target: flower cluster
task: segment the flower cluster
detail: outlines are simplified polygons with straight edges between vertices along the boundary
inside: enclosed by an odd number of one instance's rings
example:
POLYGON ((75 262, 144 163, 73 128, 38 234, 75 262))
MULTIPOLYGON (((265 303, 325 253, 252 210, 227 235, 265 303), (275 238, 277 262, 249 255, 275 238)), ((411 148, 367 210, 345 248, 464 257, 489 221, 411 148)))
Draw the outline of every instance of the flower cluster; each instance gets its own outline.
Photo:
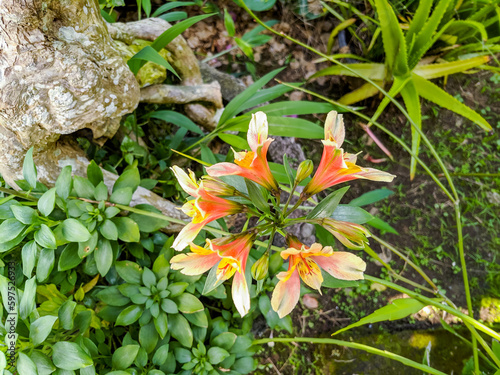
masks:
MULTIPOLYGON (((289 201, 284 205, 280 205, 280 187, 267 163, 267 151, 273 139, 268 138, 268 120, 262 111, 252 115, 247 136, 250 151, 234 152, 235 158, 234 163, 219 163, 207 168, 208 175, 197 181, 193 172, 186 173, 176 165, 172 169, 181 186, 193 199, 186 202, 182 209, 193 221, 185 226, 174 241, 173 248, 180 251, 189 245, 191 252, 174 256, 171 260, 171 267, 187 275, 200 275, 215 267, 216 283, 220 283, 234 276, 232 283, 232 295, 236 308, 242 317, 250 311, 250 294, 246 276, 248 259, 254 243, 258 236, 270 235, 269 244, 265 253, 253 266, 251 272, 257 281, 266 277, 272 240, 276 232, 286 235, 288 248, 281 252, 281 257, 288 262, 288 270, 277 274, 278 282, 273 292, 271 305, 281 318, 290 313, 300 298, 300 279, 310 287, 319 291, 323 282, 323 271, 338 279, 347 280, 361 280, 366 266, 362 259, 348 252, 334 251, 332 246, 324 246, 316 242, 308 247, 293 236, 286 233, 286 227, 302 220, 322 226, 331 233, 346 247, 352 249, 363 249, 370 234, 365 228, 357 224, 335 220, 329 217, 289 219, 288 215, 309 197, 337 184, 361 178, 376 181, 392 181, 394 176, 382 171, 356 166, 356 155, 345 153, 341 147, 345 137, 343 118, 333 111, 327 115, 323 154, 317 170, 300 195, 298 204, 287 211, 289 201), (193 241, 204 226, 214 220, 237 213, 245 213, 249 216, 260 215, 257 226, 239 234, 207 240, 204 247, 196 245, 193 241), (255 191, 243 192, 217 178, 230 175, 240 176, 261 186, 271 193, 271 198, 266 195, 255 197, 255 191), (259 200, 261 204, 239 203, 230 197, 238 195, 245 198, 244 203, 259 200), (272 207, 266 210, 262 209, 263 198, 272 207)), ((292 194, 299 183, 312 173, 313 167, 309 160, 300 166, 292 188, 292 194)))

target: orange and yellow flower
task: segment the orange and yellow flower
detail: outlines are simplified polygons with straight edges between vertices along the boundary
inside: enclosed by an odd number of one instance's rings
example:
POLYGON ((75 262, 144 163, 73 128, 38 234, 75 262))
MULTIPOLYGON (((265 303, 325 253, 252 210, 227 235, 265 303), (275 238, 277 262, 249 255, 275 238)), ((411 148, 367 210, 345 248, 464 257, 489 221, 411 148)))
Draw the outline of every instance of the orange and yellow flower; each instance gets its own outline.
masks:
POLYGON ((245 274, 247 259, 255 237, 254 233, 248 232, 237 236, 217 238, 212 240, 207 239, 207 247, 201 247, 191 243, 190 248, 192 252, 187 254, 180 254, 173 257, 170 262, 172 269, 177 270, 186 275, 199 275, 207 271, 213 267, 217 267, 216 272, 217 282, 222 282, 229 279, 234 275, 232 286, 232 296, 235 306, 242 317, 247 314, 250 308, 250 298, 249 289, 246 281, 245 274))
POLYGON ((320 288, 323 282, 323 277, 321 272, 321 268, 337 279, 348 280, 356 280, 363 279, 363 273, 366 268, 366 263, 360 258, 350 253, 344 252, 334 252, 331 246, 323 247, 320 243, 315 243, 308 247, 303 244, 294 237, 290 235, 288 239, 289 248, 281 253, 282 259, 289 259, 288 271, 277 274, 279 281, 273 292, 271 303, 272 307, 278 314, 281 318, 289 314, 296 305, 300 297, 300 278, 309 286, 321 292, 320 288))
POLYGON ((327 188, 340 183, 356 179, 368 179, 374 181, 381 181, 388 182, 392 181, 395 176, 388 173, 371 168, 364 168, 356 165, 357 156, 351 154, 345 153, 341 147, 345 137, 345 130, 342 115, 337 115, 337 112, 331 111, 328 115, 325 124, 325 138, 322 142, 324 146, 322 157, 316 172, 310 182, 307 184, 302 193, 303 200, 327 188))
POLYGON ((238 175, 244 177, 257 183, 276 194, 279 190, 278 185, 270 170, 267 160, 267 153, 269 146, 273 139, 268 138, 268 124, 266 115, 262 112, 253 113, 249 126, 249 130, 247 134, 247 138, 251 151, 234 152, 235 156, 234 164, 225 162, 216 164, 206 169, 208 174, 215 177, 230 175, 238 175))
POLYGON ((244 206, 240 204, 230 200, 218 197, 208 192, 203 185, 203 180, 199 185, 193 172, 189 170, 189 175, 184 172, 181 168, 175 166, 171 168, 184 191, 195 198, 187 202, 183 205, 182 210, 185 214, 192 218, 192 222, 186 225, 180 232, 176 238, 172 246, 174 249, 179 251, 185 248, 189 243, 193 241, 203 227, 208 223, 223 217, 243 211, 244 206))

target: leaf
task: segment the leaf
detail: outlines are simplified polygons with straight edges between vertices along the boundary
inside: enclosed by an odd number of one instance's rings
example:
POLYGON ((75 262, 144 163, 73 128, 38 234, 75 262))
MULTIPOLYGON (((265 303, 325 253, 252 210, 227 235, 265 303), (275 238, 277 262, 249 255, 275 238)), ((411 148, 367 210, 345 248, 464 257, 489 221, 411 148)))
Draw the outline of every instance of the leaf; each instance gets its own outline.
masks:
POLYGON ((4 221, 0 225, 0 243, 4 243, 12 240, 19 236, 25 227, 26 226, 15 218, 11 218, 4 221))
MULTIPOLYGON (((129 214, 129 218, 136 222, 138 226, 140 231, 146 233, 152 233, 157 231, 169 225, 169 223, 166 217, 162 219, 158 217, 153 217, 136 213, 129 214)), ((150 205, 146 204, 139 204, 133 207, 149 212, 155 213, 163 216, 162 212, 156 208, 150 205)))
POLYGON ((162 14, 168 11, 177 7, 179 7, 195 5, 195 2, 179 1, 178 1, 171 3, 167 3, 163 5, 156 9, 153 13, 151 17, 157 17, 162 14))
POLYGON ((268 196, 266 188, 261 187, 252 181, 245 179, 246 184, 249 197, 254 205, 263 212, 270 213, 270 207, 268 201, 268 196))
POLYGON ((249 149, 249 146, 246 139, 245 139, 240 136, 232 134, 224 133, 219 133, 218 136, 221 140, 229 145, 238 149, 249 149))
POLYGON ((70 165, 66 165, 61 171, 56 181, 55 188, 56 186, 56 192, 58 196, 65 200, 68 198, 73 186, 73 181, 71 175, 72 171, 72 167, 70 165))
MULTIPOLYGON (((411 124, 412 146, 412 152, 418 157, 421 137, 415 127, 421 130, 422 128, 422 118, 421 113, 420 98, 417 92, 415 85, 413 81, 409 81, 401 90, 401 95, 404 101, 407 110, 410 117, 416 125, 411 124)), ((412 154, 410 165, 410 179, 413 180, 416 172, 417 162, 416 158, 412 154)))
POLYGON ((289 163, 287 155, 286 156, 286 152, 283 156, 283 165, 285 169, 286 175, 287 175, 290 187, 293 187, 295 180, 296 176, 296 172, 292 169, 289 163))
POLYGON ((132 199, 133 194, 133 190, 132 189, 128 187, 124 187, 116 190, 112 193, 109 199, 110 201, 111 202, 124 205, 129 205, 132 199))
POLYGON ((375 203, 384 199, 394 194, 394 192, 385 188, 377 189, 366 193, 357 198, 354 199, 349 202, 349 206, 354 206, 358 207, 367 205, 375 203))
MULTIPOLYGON (((56 367, 53 364, 49 357, 42 352, 38 350, 33 350, 30 354, 30 356, 31 360, 35 363, 38 374, 39 375, 49 375, 56 371, 56 367)), ((81 373, 81 375, 85 375, 83 374, 81 373)))
POLYGON ((161 339, 164 339, 167 333, 168 329, 168 321, 167 314, 164 312, 160 312, 157 318, 155 316, 154 320, 154 324, 157 331, 160 336, 161 339))
POLYGON ((94 197, 94 190, 95 188, 93 184, 88 180, 79 176, 74 176, 73 179, 73 186, 76 192, 78 197, 89 199, 93 199, 94 197))
POLYGON ((117 217, 112 219, 116 226, 118 231, 118 235, 119 239, 125 242, 140 242, 140 234, 138 225, 131 219, 127 217, 117 217))
POLYGON ((371 323, 374 323, 388 320, 392 321, 404 318, 421 310, 421 309, 427 305, 415 299, 407 298, 401 298, 393 301, 392 303, 377 310, 373 313, 346 327, 335 332, 334 335, 341 333, 352 328, 371 323))
POLYGON ((26 181, 30 186, 32 188, 36 188, 37 178, 37 172, 33 159, 33 147, 31 147, 27 152, 24 159, 23 166, 23 176, 26 181))
POLYGON ((77 219, 70 218, 63 221, 61 225, 62 233, 64 237, 67 241, 74 242, 85 242, 90 239, 91 235, 87 228, 77 219))
POLYGON ((176 303, 179 310, 184 313, 189 314, 204 310, 204 306, 198 298, 191 294, 187 293, 184 293, 174 299, 176 303))
POLYGON ((127 61, 127 64, 132 72, 137 75, 144 62, 151 62, 159 65, 164 67, 178 78, 181 79, 175 70, 168 61, 155 50, 151 45, 146 46, 138 52, 127 61))
POLYGON ((211 344, 224 349, 226 350, 230 350, 234 344, 238 336, 235 333, 231 332, 224 332, 215 337, 212 341, 211 339, 211 344))
POLYGON ((186 116, 180 113, 173 111, 164 110, 162 111, 156 111, 151 113, 149 117, 162 120, 169 123, 185 128, 190 131, 198 134, 203 135, 203 131, 192 121, 186 116))
POLYGON ((140 184, 140 175, 138 169, 135 167, 126 170, 122 173, 114 183, 112 191, 114 192, 121 189, 126 188, 130 188, 134 192, 140 184))
POLYGON ((42 214, 42 215, 47 217, 51 214, 54 209, 55 205, 55 202, 56 188, 51 188, 41 196, 39 200, 37 205, 38 209, 42 214))
POLYGON ((323 270, 321 270, 323 278, 323 283, 320 285, 323 287, 335 289, 339 288, 354 287, 359 286, 359 281, 355 280, 344 280, 338 279, 332 276, 327 272, 323 270))
POLYGON ((272 79, 280 72, 285 68, 280 68, 270 72, 251 85, 241 93, 236 96, 225 108, 219 120, 217 127, 219 127, 224 124, 230 119, 243 110, 247 101, 255 95, 255 93, 272 79))
POLYGON ((143 308, 141 306, 135 305, 131 305, 123 310, 118 316, 116 320, 116 325, 121 325, 126 326, 130 325, 134 323, 139 319, 143 312, 143 308))
POLYGON ((490 60, 490 56, 479 56, 473 58, 449 62, 429 64, 425 65, 419 65, 414 68, 413 73, 419 75, 419 76, 428 80, 438 78, 457 73, 464 72, 468 70, 485 64, 490 60))
POLYGON ((190 326, 188 322, 185 317, 180 314, 174 314, 169 316, 168 324, 168 328, 172 337, 176 339, 182 345, 189 348, 192 346, 193 340, 193 334, 190 326))
POLYGON ((152 353, 156 346, 158 341, 158 334, 154 325, 152 321, 146 325, 141 327, 139 333, 139 341, 143 349, 145 349, 147 353, 152 353))
POLYGON ((459 101, 436 85, 429 81, 413 73, 412 78, 419 95, 424 98, 458 114, 465 117, 478 125, 486 131, 490 131, 493 129, 484 118, 476 112, 459 101))
POLYGON ((244 2, 248 7, 250 9, 253 11, 257 11, 257 12, 261 11, 265 11, 271 9, 274 5, 276 1, 277 0, 237 0, 240 1, 244 1, 244 2))
POLYGON ((52 359, 55 366, 61 369, 68 370, 76 370, 84 368, 93 364, 93 362, 89 355, 77 344, 73 342, 60 341, 55 343, 52 347, 53 350, 52 359))
POLYGON ((107 219, 105 219, 99 228, 99 230, 102 236, 107 239, 112 241, 116 241, 118 238, 118 231, 116 226, 111 220, 107 219))
POLYGON ((25 375, 38 375, 35 363, 25 354, 21 352, 20 352, 18 357, 17 370, 18 371, 14 373, 17 373, 25 375))
POLYGON ((189 314, 185 314, 184 317, 193 325, 203 328, 208 328, 208 321, 207 316, 204 311, 200 311, 193 313, 189 314))
MULTIPOLYGON (((54 234, 50 228, 46 225, 45 224, 41 224, 39 230, 35 232, 34 237, 35 241, 42 247, 51 249, 55 249, 57 247, 56 244, 56 240, 54 234)), ((1 230, 1 225, 0 228, 1 230)))
POLYGON ((127 282, 133 284, 141 284, 142 278, 142 270, 140 266, 136 263, 129 261, 119 261, 115 263, 115 268, 120 277, 127 282))
POLYGON ((230 355, 227 351, 221 348, 217 347, 212 347, 208 350, 207 355, 207 357, 210 363, 213 365, 219 364, 221 362, 230 355))
POLYGON ((46 281, 53 269, 55 261, 54 249, 42 248, 39 256, 37 265, 36 272, 37 281, 41 283, 42 282, 46 281))
POLYGON ((224 24, 229 36, 232 37, 236 36, 235 35, 235 27, 234 22, 231 15, 227 10, 227 8, 224 8, 224 24))
POLYGON ((276 116, 278 117, 290 115, 302 115, 324 113, 330 112, 332 110, 336 110, 340 112, 344 110, 329 103, 302 101, 281 101, 261 106, 250 111, 247 113, 255 113, 259 111, 265 112, 267 116, 276 116))
MULTIPOLYGON (((113 306, 124 306, 130 303, 130 299, 124 295, 121 291, 122 286, 130 286, 130 284, 121 284, 120 287, 114 286, 110 286, 103 289, 97 293, 97 297, 102 301, 107 304, 113 306)), ((138 293, 138 290, 135 291, 138 293)))
POLYGON ((349 188, 349 186, 340 189, 330 194, 319 203, 307 216, 308 219, 322 218, 329 217, 333 214, 339 204, 340 201, 349 188))
POLYGON ((35 210, 30 207, 25 206, 21 205, 13 205, 11 206, 10 206, 15 218, 20 222, 25 225, 32 224, 38 216, 35 210))
POLYGON ((108 198, 108 189, 106 185, 101 181, 96 187, 94 191, 95 198, 97 201, 101 201, 109 199, 108 198))
POLYGON ((366 223, 374 217, 366 211, 358 207, 353 207, 349 205, 338 205, 336 209, 333 213, 331 217, 336 220, 350 222, 358 224, 362 224, 366 223))
POLYGON ((421 30, 427 20, 428 19, 433 2, 433 0, 422 0, 418 2, 418 7, 416 11, 410 24, 410 26, 406 35, 406 42, 410 49, 413 44, 415 35, 421 30))
POLYGON ((36 258, 38 249, 38 246, 34 240, 28 242, 23 246, 22 253, 22 259, 23 273, 27 278, 31 277, 32 272, 36 262, 36 258))
POLYGON ((34 348, 35 347, 44 342, 50 333, 55 322, 59 318, 56 316, 48 315, 39 318, 33 322, 30 326, 29 335, 30 339, 33 343, 34 348))
POLYGON ((98 245, 94 252, 94 256, 97 268, 100 274, 104 277, 108 272, 114 260, 114 256, 113 251, 111 245, 109 241, 105 239, 98 239, 98 245))
POLYGON ((125 370, 131 366, 135 359, 138 353, 140 346, 138 345, 124 345, 126 346, 119 347, 113 354, 112 358, 112 362, 113 368, 120 370, 125 370))
POLYGON ((58 311, 59 324, 65 329, 68 330, 72 330, 74 325, 73 314, 77 305, 76 301, 66 300, 60 307, 58 311))
POLYGON ((64 271, 75 268, 77 266, 82 262, 82 258, 78 254, 78 245, 74 243, 69 243, 71 244, 66 245, 61 254, 58 261, 58 271, 64 271))
POLYGON ((32 277, 25 282, 24 291, 19 306, 19 314, 22 319, 26 319, 31 313, 35 308, 36 286, 37 288, 35 277, 32 277))
MULTIPOLYGON (((151 45, 154 50, 159 51, 167 45, 174 39, 188 28, 194 24, 206 18, 210 17, 216 13, 209 14, 192 17, 183 21, 182 21, 171 27, 161 34, 151 45)), ((140 61, 137 65, 137 72, 145 63, 145 61, 140 61)))
POLYGON ((96 164, 94 160, 92 160, 88 166, 87 169, 87 177, 90 182, 96 187, 99 183, 103 182, 103 173, 100 167, 96 164))
POLYGON ((390 225, 381 219, 376 217, 373 218, 365 223, 384 232, 392 233, 398 235, 399 233, 390 225))
POLYGON ((363 76, 373 80, 383 81, 386 77, 387 73, 385 64, 375 63, 359 63, 357 64, 347 64, 348 69, 342 66, 336 65, 323 69, 319 71, 312 75, 309 79, 311 80, 319 77, 333 75, 343 75, 347 76, 358 77, 363 76))

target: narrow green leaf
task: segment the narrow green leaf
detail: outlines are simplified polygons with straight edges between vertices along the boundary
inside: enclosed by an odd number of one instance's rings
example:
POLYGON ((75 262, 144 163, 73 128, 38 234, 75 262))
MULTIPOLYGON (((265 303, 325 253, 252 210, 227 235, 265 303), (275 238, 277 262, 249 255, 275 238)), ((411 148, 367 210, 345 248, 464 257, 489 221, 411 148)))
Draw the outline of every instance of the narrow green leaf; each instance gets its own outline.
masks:
POLYGON ((419 311, 427 305, 415 299, 407 298, 401 298, 393 301, 392 303, 377 310, 373 313, 346 327, 335 332, 334 335, 338 334, 345 331, 362 325, 389 320, 390 321, 401 319, 406 317, 419 311))
POLYGON ((283 156, 283 165, 285 169, 286 174, 288 178, 290 187, 293 187, 295 181, 296 173, 291 167, 289 163, 287 155, 286 156, 286 152, 283 156))
MULTIPOLYGON (((136 222, 138 226, 140 231, 146 233, 152 233, 157 231, 169 225, 168 219, 162 219, 145 215, 135 213, 129 214, 129 218, 136 222)), ((161 211, 154 207, 150 205, 146 204, 141 204, 134 206, 135 208, 154 213, 161 214, 161 211)))
POLYGON ((40 283, 46 281, 53 269, 55 262, 55 258, 54 249, 46 248, 41 248, 40 255, 37 264, 36 273, 37 281, 40 283))
POLYGON ((458 114, 465 117, 478 125, 486 131, 490 131, 493 129, 484 118, 476 112, 459 101, 436 85, 429 81, 413 73, 412 79, 415 84, 416 89, 419 95, 424 98, 458 114))
POLYGON ((152 17, 157 17, 164 13, 168 12, 168 11, 177 7, 189 6, 197 4, 194 2, 180 1, 177 1, 173 2, 164 4, 158 8, 153 12, 152 17))
POLYGON ((191 120, 186 116, 180 113, 173 111, 165 110, 160 111, 151 112, 150 117, 162 120, 169 123, 185 128, 190 131, 198 134, 203 135, 203 131, 191 120))
POLYGON ((375 80, 379 80, 381 81, 385 79, 387 74, 387 69, 384 64, 376 63, 359 63, 355 64, 346 64, 352 70, 349 70, 341 66, 337 65, 332 66, 321 70, 312 75, 309 79, 311 80, 320 77, 324 76, 337 75, 342 75, 355 77, 364 76, 370 79, 375 80))
POLYGON ((354 199, 349 202, 349 206, 355 206, 359 207, 375 203, 384 199, 394 194, 394 192, 385 188, 377 189, 366 193, 357 198, 354 199))
POLYGON ((22 319, 26 319, 31 313, 35 308, 35 301, 37 284, 34 276, 25 282, 24 292, 19 305, 19 314, 22 319))
POLYGON ((38 246, 34 240, 31 240, 24 245, 22 251, 22 259, 23 273, 27 278, 31 277, 32 272, 36 262, 36 258, 38 249, 38 246))
POLYGON ((342 198, 349 188, 349 186, 340 189, 330 194, 319 203, 307 216, 308 219, 323 218, 331 216, 336 210, 339 203, 342 198))
POLYGON ((450 62, 438 63, 423 65, 419 65, 412 71, 416 74, 426 79, 433 79, 438 78, 457 73, 466 71, 473 68, 480 66, 487 63, 491 58, 488 56, 479 56, 468 59, 460 60, 450 62))
POLYGON ((233 134, 223 133, 219 133, 218 136, 222 141, 226 143, 235 148, 245 150, 249 149, 249 146, 246 139, 240 136, 238 136, 233 134))
POLYGON ((37 172, 33 159, 33 147, 31 147, 27 152, 24 159, 23 168, 23 176, 26 181, 31 187, 32 188, 36 188, 37 178, 37 172))
POLYGON ((323 270, 321 270, 323 279, 323 283, 320 285, 323 287, 335 289, 339 288, 354 287, 359 286, 359 281, 353 280, 344 280, 338 279, 332 276, 327 272, 323 270))
POLYGON ((58 196, 65 200, 68 198, 73 186, 73 182, 71 174, 72 172, 72 168, 69 164, 62 169, 56 181, 55 188, 56 186, 56 192, 58 196))
POLYGON ((345 110, 328 103, 304 101, 281 101, 262 106, 249 111, 249 113, 255 113, 259 111, 265 112, 267 116, 273 116, 302 115, 322 113, 326 113, 332 110, 337 110, 337 112, 344 112, 345 110))
POLYGON ((103 173, 100 167, 96 164, 94 160, 92 160, 88 166, 87 169, 87 177, 90 182, 95 186, 96 186, 101 182, 103 182, 103 173))
POLYGON ((63 328, 67 330, 72 330, 74 325, 74 323, 73 314, 77 305, 76 301, 66 300, 60 307, 58 311, 58 314, 59 322, 62 327, 63 328))
POLYGON ((151 62, 159 65, 164 67, 170 72, 180 79, 180 78, 175 70, 168 61, 163 58, 152 46, 146 46, 138 52, 131 58, 127 62, 130 69, 135 75, 139 72, 140 68, 144 65, 143 62, 151 62))
POLYGON ((232 37, 236 36, 235 35, 235 27, 234 22, 231 15, 228 11, 227 8, 224 8, 224 24, 229 36, 232 37))
POLYGON ((257 208, 263 212, 270 213, 270 206, 268 202, 268 191, 264 188, 257 184, 252 181, 245 179, 246 184, 248 193, 250 198, 252 202, 257 208))
POLYGON ((341 205, 339 204, 333 213, 331 217, 336 220, 350 222, 358 224, 363 224, 373 219, 373 216, 366 211, 359 207, 353 207, 349 205, 341 205))
MULTIPOLYGON (((410 117, 413 121, 418 129, 422 130, 422 120, 421 113, 420 98, 417 92, 415 85, 413 81, 409 81, 401 90, 401 95, 404 101, 407 110, 410 117)), ((418 156, 419 152, 420 141, 421 139, 420 135, 413 125, 411 126, 412 144, 412 152, 418 156)), ((410 163, 410 180, 414 178, 416 172, 417 162, 416 158, 412 156, 410 163)))
POLYGON ((55 366, 61 369, 68 370, 76 370, 84 368, 93 364, 91 357, 76 343, 72 342, 59 341, 55 343, 52 347, 53 350, 52 359, 55 366))

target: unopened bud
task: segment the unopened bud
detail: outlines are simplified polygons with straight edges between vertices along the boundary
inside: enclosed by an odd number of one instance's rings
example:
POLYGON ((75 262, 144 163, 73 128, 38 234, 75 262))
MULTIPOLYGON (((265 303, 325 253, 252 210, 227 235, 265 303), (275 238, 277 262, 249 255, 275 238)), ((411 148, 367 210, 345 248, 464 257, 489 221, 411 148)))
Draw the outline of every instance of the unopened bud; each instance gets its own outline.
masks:
POLYGON ((297 170, 296 180, 295 178, 296 183, 299 183, 309 176, 312 172, 314 167, 313 162, 310 160, 306 160, 302 162, 301 162, 297 170))
POLYGON ((258 260, 254 263, 251 269, 252 275, 252 277, 256 280, 260 280, 264 279, 267 275, 268 274, 269 262, 269 252, 266 251, 264 255, 258 260))
POLYGON ((202 185, 205 190, 209 193, 218 196, 230 196, 235 195, 236 189, 224 182, 219 179, 207 176, 203 176, 202 185))

